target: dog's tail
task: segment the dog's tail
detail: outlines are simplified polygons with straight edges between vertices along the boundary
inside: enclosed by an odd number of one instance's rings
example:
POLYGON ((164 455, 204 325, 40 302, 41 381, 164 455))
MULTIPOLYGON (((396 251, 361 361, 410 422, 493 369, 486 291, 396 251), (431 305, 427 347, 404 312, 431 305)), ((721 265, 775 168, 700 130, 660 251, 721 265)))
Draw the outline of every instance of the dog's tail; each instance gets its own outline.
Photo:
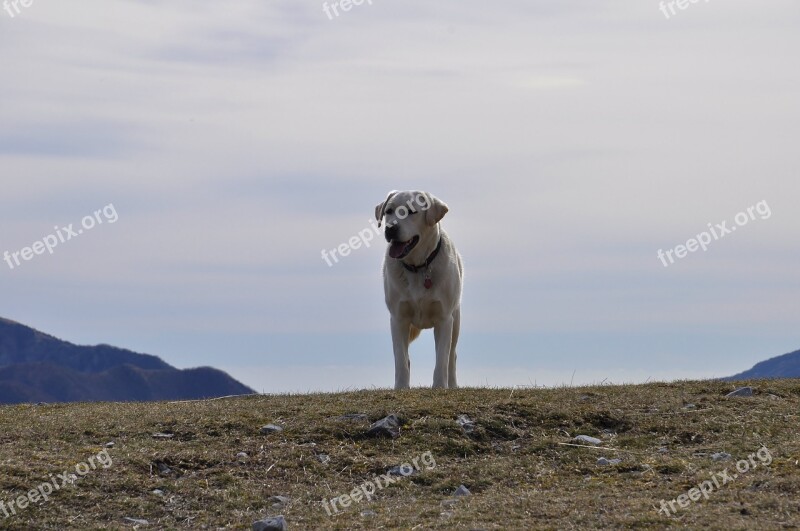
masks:
POLYGON ((409 343, 413 342, 420 334, 421 330, 412 325, 410 326, 409 339, 409 343))

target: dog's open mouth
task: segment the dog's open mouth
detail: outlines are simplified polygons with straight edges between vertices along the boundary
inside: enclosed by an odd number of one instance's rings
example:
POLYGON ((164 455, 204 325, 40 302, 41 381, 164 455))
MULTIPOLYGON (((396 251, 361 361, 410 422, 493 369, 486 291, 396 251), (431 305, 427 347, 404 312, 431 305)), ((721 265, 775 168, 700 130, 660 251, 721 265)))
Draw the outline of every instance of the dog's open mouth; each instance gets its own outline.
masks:
POLYGON ((405 242, 397 241, 392 241, 389 250, 389 256, 396 259, 401 259, 410 253, 412 249, 416 246, 419 240, 419 236, 414 236, 412 239, 405 242))

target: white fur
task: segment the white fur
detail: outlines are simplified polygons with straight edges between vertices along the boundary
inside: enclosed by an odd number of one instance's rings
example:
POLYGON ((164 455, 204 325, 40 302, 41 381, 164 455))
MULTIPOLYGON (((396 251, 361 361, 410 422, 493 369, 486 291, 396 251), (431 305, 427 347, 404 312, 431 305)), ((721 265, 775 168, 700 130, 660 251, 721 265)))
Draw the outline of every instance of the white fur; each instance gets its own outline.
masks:
POLYGON ((410 387, 410 364, 408 348, 421 329, 434 328, 436 359, 433 381, 433 388, 456 388, 456 348, 460 325, 460 308, 463 278, 462 260, 452 241, 438 223, 448 210, 447 205, 430 194, 419 191, 391 192, 386 200, 376 206, 375 215, 379 221, 385 216, 386 228, 397 225, 397 240, 406 242, 419 235, 419 241, 407 255, 399 259, 392 258, 387 247, 383 268, 385 299, 391 318, 391 329, 395 363, 395 389, 404 389, 410 387), (423 265, 437 245, 440 237, 442 241, 440 251, 428 268, 432 285, 430 289, 425 289, 424 282, 426 276, 424 271, 411 272, 402 267, 401 260, 412 266, 423 265), (417 210, 417 214, 412 214, 400 219, 404 210, 395 211, 399 206, 417 210))

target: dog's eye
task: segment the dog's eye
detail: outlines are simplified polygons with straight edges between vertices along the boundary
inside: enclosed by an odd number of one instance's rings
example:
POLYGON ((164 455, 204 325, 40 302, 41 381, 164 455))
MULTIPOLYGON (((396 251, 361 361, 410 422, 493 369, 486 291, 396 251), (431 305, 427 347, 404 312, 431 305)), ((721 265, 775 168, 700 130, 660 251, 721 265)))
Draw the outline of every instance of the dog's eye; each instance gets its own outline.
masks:
POLYGON ((387 215, 392 215, 394 211, 392 208, 390 208, 385 211, 386 216, 387 215))

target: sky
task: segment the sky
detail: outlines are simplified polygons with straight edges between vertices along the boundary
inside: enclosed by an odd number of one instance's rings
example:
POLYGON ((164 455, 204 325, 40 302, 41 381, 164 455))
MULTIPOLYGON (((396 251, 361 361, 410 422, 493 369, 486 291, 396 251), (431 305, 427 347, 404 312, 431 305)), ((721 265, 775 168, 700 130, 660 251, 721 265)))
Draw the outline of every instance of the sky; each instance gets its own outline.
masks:
MULTIPOLYGON (((800 5, 796 0, 703 2, 679 6, 653 0, 365 1, 346 10, 318 1, 82 0, 79 4, 38 0, 0 11, 0 254, 0 315, 75 343, 113 345, 159 356, 176 367, 215 366, 261 392, 280 393, 392 387, 394 365, 381 274, 385 244, 378 236, 329 267, 321 255, 371 227, 375 207, 390 190, 428 190, 450 206, 442 224, 463 256, 465 270, 458 372, 461 386, 554 386, 720 377, 739 372, 764 359, 800 349, 799 245, 800 73, 795 64, 800 44, 800 5)), ((411 386, 430 386, 434 362, 433 333, 427 330, 411 348, 411 386)))

